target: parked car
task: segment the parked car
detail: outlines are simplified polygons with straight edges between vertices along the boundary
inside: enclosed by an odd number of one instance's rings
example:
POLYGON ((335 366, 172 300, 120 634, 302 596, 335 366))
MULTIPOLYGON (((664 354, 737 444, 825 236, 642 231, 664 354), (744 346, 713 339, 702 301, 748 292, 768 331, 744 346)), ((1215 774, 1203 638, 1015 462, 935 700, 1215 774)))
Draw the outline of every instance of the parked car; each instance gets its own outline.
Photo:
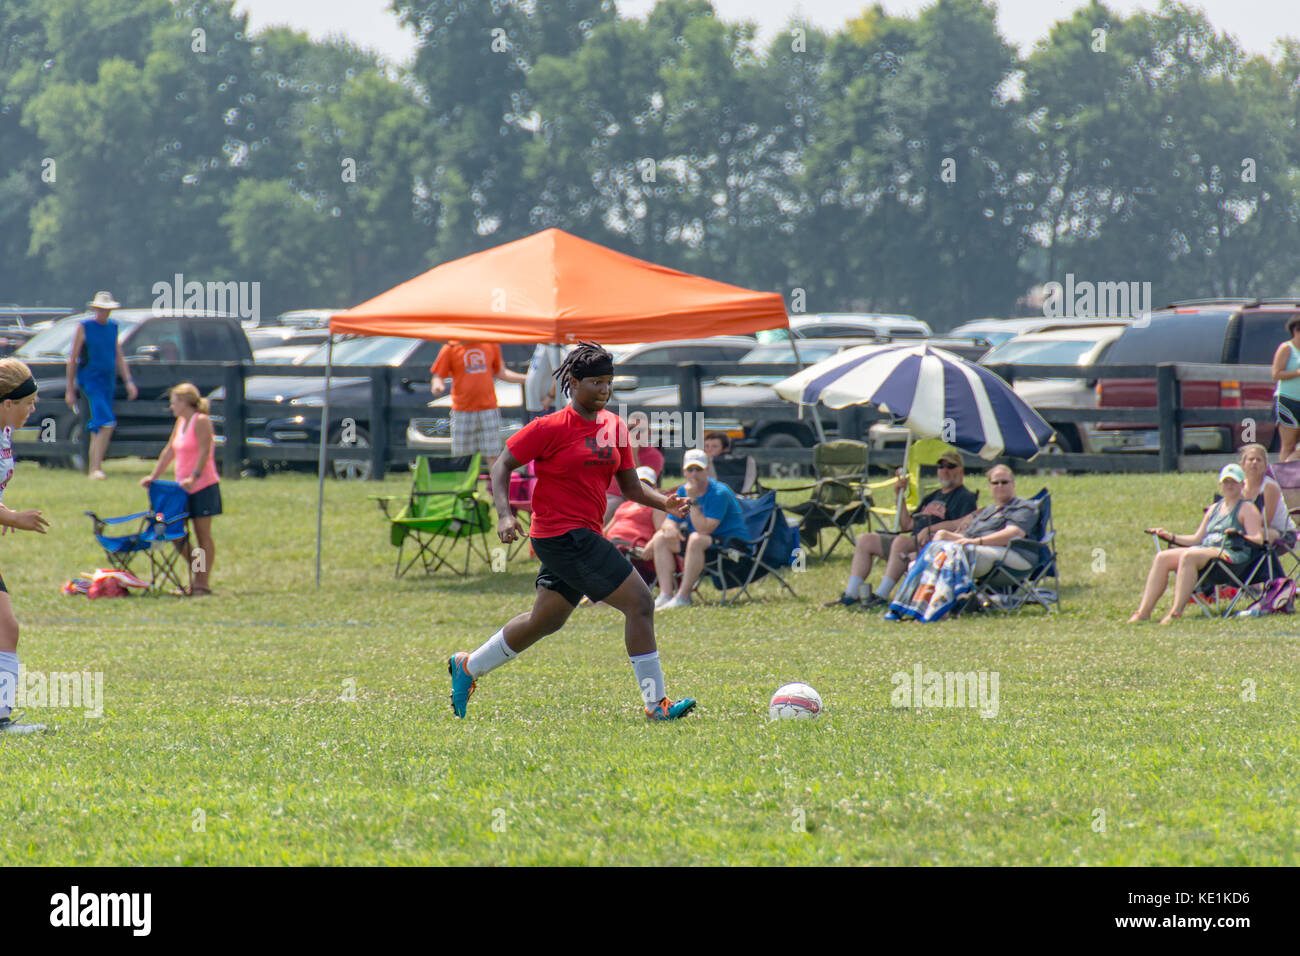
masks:
MULTIPOLYGON (((1176 362, 1270 367, 1276 347, 1289 338, 1285 323, 1300 311, 1300 299, 1236 299, 1202 299, 1176 302, 1152 313, 1148 320, 1135 322, 1124 330, 1107 355, 1106 365, 1153 364, 1176 362)), ((1243 419, 1250 417, 1256 422, 1254 440, 1276 449, 1277 437, 1271 410, 1275 386, 1274 382, 1246 382, 1226 378, 1215 380, 1184 380, 1180 387, 1182 408, 1241 408, 1243 419)), ((1155 378, 1119 378, 1105 375, 1102 367, 1098 387, 1098 407, 1154 407, 1157 403, 1155 378)), ((1158 429, 1140 424, 1102 423, 1093 438, 1099 448, 1109 451, 1150 451, 1158 449, 1158 429)), ((1234 424, 1186 426, 1183 431, 1185 451, 1231 452, 1243 444, 1244 421, 1234 424)))
MULTIPOLYGON (((992 349, 979 361, 1001 375, 1007 365, 1058 365, 1092 369, 1105 360, 1111 348, 1123 332, 1123 325, 1081 327, 1068 330, 1033 332, 1015 337, 992 349)), ((1053 422, 1049 408, 1093 408, 1097 407, 1096 376, 1082 379, 1009 378, 1016 393, 1035 409, 1039 409, 1057 434, 1054 442, 1045 452, 1094 452, 1096 423, 1053 422)))
POLYGON ((1100 326, 1124 327, 1132 321, 1131 317, 1074 319, 1068 318, 1030 317, 1014 319, 984 318, 963 323, 946 334, 950 338, 957 338, 986 341, 990 346, 997 346, 1018 336, 1030 333, 1100 326))
POLYGON ((257 366, 274 365, 303 364, 307 359, 315 355, 319 349, 319 343, 315 344, 291 345, 275 346, 254 350, 254 361, 257 366))
POLYGON ((328 328, 306 328, 290 326, 262 326, 251 330, 246 329, 246 334, 254 353, 267 348, 291 345, 302 345, 317 346, 327 341, 329 334, 328 328))
POLYGON ((746 336, 719 336, 706 338, 673 340, 651 343, 611 345, 606 347, 613 357, 617 373, 619 365, 663 365, 663 371, 633 375, 615 375, 613 386, 616 399, 621 399, 620 393, 650 387, 676 385, 676 365, 683 362, 712 363, 722 364, 738 361, 756 346, 756 341, 746 336))
POLYGON ((9 355, 39 332, 45 324, 76 312, 75 308, 7 306, 0 307, 0 357, 9 355))
MULTIPOLYGON (((223 361, 252 362, 252 353, 237 316, 207 311, 181 310, 116 309, 111 317, 119 324, 119 342, 128 363, 223 361)), ((79 323, 90 317, 90 313, 81 313, 60 320, 22 345, 14 354, 32 366, 39 387, 37 408, 30 421, 36 424, 52 418, 59 439, 81 440, 81 427, 76 416, 65 403, 66 365, 79 323)), ((156 401, 156 411, 119 413, 113 443, 133 441, 167 441, 175 421, 168 407, 167 390, 177 382, 163 379, 155 385, 140 384, 139 401, 156 401)), ((56 462, 71 467, 81 467, 79 454, 56 462)), ((125 402, 126 396, 124 385, 119 380, 115 398, 125 402)), ((200 388, 211 387, 214 382, 195 381, 200 388)))
MULTIPOLYGON (((428 410, 409 419, 406 435, 407 446, 423 453, 438 456, 449 456, 451 452, 451 430, 450 426, 451 398, 449 393, 427 403, 428 410)), ((502 409, 501 422, 501 438, 503 443, 525 424, 522 416, 523 392, 521 384, 494 381, 498 405, 502 409)))
MULTIPOLYGON (((275 451, 284 446, 319 445, 321 408, 327 391, 323 375, 289 376, 253 373, 245 381, 245 400, 250 403, 245 423, 246 454, 253 468, 261 471, 279 467, 315 469, 315 461, 286 459, 275 451)), ((335 343, 333 353, 334 367, 329 391, 331 407, 368 406, 371 400, 371 378, 347 374, 348 366, 391 366, 396 370, 390 398, 393 420, 403 422, 428 416, 430 368, 443 342, 409 338, 356 336, 335 343)), ((367 418, 332 414, 329 443, 340 444, 347 438, 359 449, 370 449, 373 423, 367 418), (346 430, 342 419, 353 418, 346 430)), ((372 466, 368 453, 363 458, 334 461, 332 474, 343 479, 368 478, 372 466)), ((532 353, 533 345, 502 345, 503 359, 516 362, 532 353)), ((324 366, 328 345, 321 345, 295 365, 324 366)), ((219 399, 224 393, 219 391, 212 396, 219 399)))
MULTIPOLYGON (((928 324, 912 316, 869 313, 810 313, 793 315, 789 319, 790 332, 797 338, 871 337, 906 338, 928 338, 934 334, 928 324)), ((772 329, 758 334, 759 342, 766 343, 780 341, 788 337, 785 329, 772 329)))

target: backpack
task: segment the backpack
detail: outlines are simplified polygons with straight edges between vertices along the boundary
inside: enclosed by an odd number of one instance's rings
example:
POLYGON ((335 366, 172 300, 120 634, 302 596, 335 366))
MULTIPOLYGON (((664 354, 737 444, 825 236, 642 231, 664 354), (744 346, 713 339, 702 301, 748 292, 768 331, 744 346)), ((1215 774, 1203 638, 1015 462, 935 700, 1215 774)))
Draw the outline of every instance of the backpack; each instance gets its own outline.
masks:
POLYGON ((1293 613, 1297 590, 1296 581, 1286 577, 1278 577, 1269 582, 1262 595, 1251 607, 1246 613, 1252 616, 1280 613, 1293 613))

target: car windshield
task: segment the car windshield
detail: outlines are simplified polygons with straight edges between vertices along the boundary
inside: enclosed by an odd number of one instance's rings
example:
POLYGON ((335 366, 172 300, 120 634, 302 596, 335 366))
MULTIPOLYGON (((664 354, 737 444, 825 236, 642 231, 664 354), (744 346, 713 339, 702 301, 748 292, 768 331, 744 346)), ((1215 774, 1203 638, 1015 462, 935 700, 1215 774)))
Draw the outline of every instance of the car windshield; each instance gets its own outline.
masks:
MULTIPOLYGON (((14 352, 15 357, 34 360, 57 358, 65 359, 69 356, 78 326, 85 319, 91 317, 86 312, 60 320, 27 341, 14 352)), ((137 317, 121 316, 112 316, 113 321, 118 322, 120 330, 119 335, 124 337, 125 333, 141 320, 137 317)))
POLYGON ((1087 355, 1096 345, 1096 341, 1082 340, 1064 340, 1060 341, 1009 341, 989 351, 981 360, 981 364, 1077 365, 1085 363, 1087 355))
MULTIPOLYGON (((784 342, 759 346, 747 353, 740 361, 739 365, 793 363, 796 361, 792 347, 784 342)), ((799 358, 806 364, 811 364, 836 354, 840 349, 834 346, 825 346, 818 348, 802 345, 799 349, 799 358)))
MULTIPOLYGON (((401 365, 420 344, 420 339, 392 337, 361 337, 334 344, 333 365, 401 365)), ((304 365, 326 365, 328 344, 321 346, 300 362, 304 365)))

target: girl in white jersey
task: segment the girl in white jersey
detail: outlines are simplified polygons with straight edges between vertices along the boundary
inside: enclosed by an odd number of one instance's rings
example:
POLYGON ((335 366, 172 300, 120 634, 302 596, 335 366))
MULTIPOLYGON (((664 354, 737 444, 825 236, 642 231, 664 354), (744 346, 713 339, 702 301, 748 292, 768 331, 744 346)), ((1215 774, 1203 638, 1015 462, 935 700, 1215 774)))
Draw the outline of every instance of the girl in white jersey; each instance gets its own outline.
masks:
MULTIPOLYGON (((0 359, 0 524, 6 533, 11 528, 45 533, 48 524, 39 510, 14 511, 3 505, 3 496, 13 474, 12 431, 25 423, 36 406, 36 385, 29 368, 22 361, 12 358, 0 359)), ((18 626, 7 590, 0 575, 0 733, 15 734, 31 733, 46 730, 43 724, 15 723, 11 716, 19 674, 19 661, 17 656, 18 626)))

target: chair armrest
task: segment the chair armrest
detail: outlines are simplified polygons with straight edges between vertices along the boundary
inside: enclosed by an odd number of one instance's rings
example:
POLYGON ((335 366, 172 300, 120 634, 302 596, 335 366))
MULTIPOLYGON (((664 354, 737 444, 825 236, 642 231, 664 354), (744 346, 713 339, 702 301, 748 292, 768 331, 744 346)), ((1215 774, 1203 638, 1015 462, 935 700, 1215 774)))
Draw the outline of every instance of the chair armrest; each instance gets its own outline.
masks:
POLYGON ((146 511, 124 516, 105 518, 100 518, 93 512, 85 510, 84 514, 91 517, 95 521, 100 524, 109 525, 120 524, 125 522, 132 521, 151 516, 151 512, 146 511))

